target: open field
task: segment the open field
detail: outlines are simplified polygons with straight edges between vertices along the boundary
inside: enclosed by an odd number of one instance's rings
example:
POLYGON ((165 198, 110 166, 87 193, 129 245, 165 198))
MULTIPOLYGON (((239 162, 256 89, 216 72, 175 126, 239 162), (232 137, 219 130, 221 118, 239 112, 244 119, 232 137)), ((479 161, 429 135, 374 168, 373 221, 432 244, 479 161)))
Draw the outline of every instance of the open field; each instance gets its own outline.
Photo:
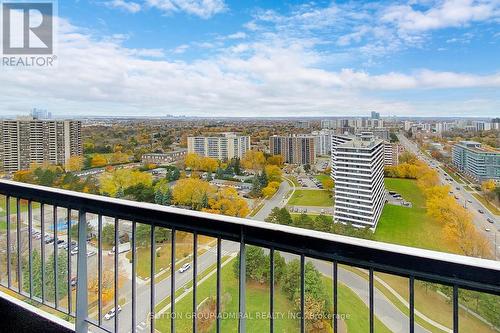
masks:
POLYGON ((416 247, 448 252, 453 252, 453 248, 448 243, 444 241, 442 234, 442 227, 438 222, 426 215, 425 200, 423 194, 417 186, 415 180, 390 178, 385 180, 386 188, 391 191, 395 191, 402 195, 406 201, 410 201, 413 205, 411 208, 386 204, 383 211, 375 233, 375 240, 384 242, 416 247))
POLYGON ((323 190, 306 190, 300 189, 296 190, 291 199, 289 200, 288 205, 297 206, 309 206, 332 207, 333 205, 333 200, 332 195, 329 191, 323 190))

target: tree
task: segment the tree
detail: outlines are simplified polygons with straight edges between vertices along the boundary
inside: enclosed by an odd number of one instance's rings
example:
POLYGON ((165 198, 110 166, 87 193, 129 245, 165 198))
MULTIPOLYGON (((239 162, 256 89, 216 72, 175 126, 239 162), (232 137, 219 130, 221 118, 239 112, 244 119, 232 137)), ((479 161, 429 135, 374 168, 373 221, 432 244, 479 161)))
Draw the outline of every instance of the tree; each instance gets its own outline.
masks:
POLYGON ((324 189, 330 191, 334 188, 334 181, 330 177, 322 180, 322 184, 324 189))
POLYGON ((180 171, 177 167, 173 166, 169 166, 166 168, 167 172, 165 177, 168 182, 170 182, 178 180, 180 177, 180 171))
MULTIPOLYGON (((34 250, 32 254, 32 276, 33 284, 32 288, 34 297, 42 298, 42 269, 44 269, 45 279, 45 285, 44 290, 46 299, 51 300, 55 300, 55 282, 56 280, 54 272, 54 262, 55 258, 53 254, 50 255, 45 263, 42 263, 40 254, 39 254, 38 250, 34 250)), ((57 270, 58 292, 57 297, 59 301, 67 295, 68 287, 67 288, 68 279, 67 260, 68 262, 67 251, 59 251, 57 258, 57 270)), ((30 279, 28 266, 28 262, 23 262, 23 290, 29 290, 30 286, 30 279)))
POLYGON ((268 184, 269 185, 262 189, 262 196, 266 198, 272 197, 277 191, 280 185, 281 184, 275 181, 273 181, 268 183, 268 184))
POLYGON ((201 158, 198 154, 194 153, 188 153, 185 158, 185 160, 184 162, 186 167, 189 168, 193 170, 199 170, 201 163, 201 158))
MULTIPOLYGON (((269 281, 269 256, 264 253, 264 249, 260 247, 255 246, 247 245, 245 250, 246 276, 246 281, 254 281, 259 283, 263 283, 269 281)), ((238 254, 238 259, 234 261, 233 266, 233 270, 236 277, 239 277, 239 273, 240 259, 238 254)))
POLYGON ((125 196, 136 201, 145 202, 150 202, 150 203, 154 202, 155 198, 155 193, 153 187, 150 185, 142 183, 141 183, 127 187, 124 191, 125 196))
POLYGON ((267 158, 267 164, 272 165, 279 166, 277 167, 282 167, 284 163, 284 159, 282 155, 273 155, 267 158))
POLYGON ((213 213, 239 217, 244 217, 248 215, 250 211, 247 202, 243 198, 239 197, 238 192, 233 188, 221 188, 213 197, 208 200, 208 204, 203 211, 205 211, 213 213))
POLYGON ((263 188, 267 186, 268 184, 268 178, 265 169, 264 169, 259 176, 260 187, 263 188))
POLYGON ((328 232, 330 232, 332 224, 333 224, 331 220, 326 217, 328 216, 323 215, 319 215, 315 217, 313 224, 312 229, 319 231, 328 232))
POLYGON ((303 213, 299 215, 299 216, 294 222, 294 226, 302 228, 311 229, 312 229, 313 225, 313 221, 311 217, 306 214, 303 213))
POLYGON ((113 223, 107 223, 102 227, 102 231, 101 235, 103 243, 109 246, 114 246, 115 242, 115 234, 114 236, 115 231, 115 227, 113 223))
POLYGON ((241 166, 245 169, 255 172, 262 169, 264 166, 266 162, 266 160, 263 152, 255 150, 249 150, 251 151, 247 151, 244 157, 241 161, 241 166))
POLYGON ((252 189, 250 193, 248 194, 252 197, 257 198, 255 197, 260 197, 262 194, 262 189, 260 181, 258 176, 256 175, 255 175, 252 182, 252 189))
POLYGON ((173 196, 172 194, 172 190, 169 188, 167 188, 165 192, 164 191, 162 200, 163 199, 161 204, 164 205, 171 205, 172 203, 173 196))
POLYGON ((282 173, 281 169, 277 166, 273 165, 269 165, 265 167, 265 173, 269 182, 281 182, 282 173))
POLYGON ((90 165, 92 168, 101 167, 102 167, 108 164, 108 162, 106 158, 102 155, 101 154, 97 154, 92 157, 90 165))
POLYGON ((481 185, 481 189, 485 195, 486 198, 490 200, 493 198, 494 198, 494 193, 496 188, 496 184, 493 179, 491 179, 489 180, 483 181, 481 185))
MULTIPOLYGON (((72 239, 78 239, 78 224, 73 224, 70 229, 70 234, 72 239)), ((89 221, 87 221, 87 234, 90 238, 90 235, 94 235, 95 233, 93 228, 89 221)))
POLYGON ((292 225, 293 223, 292 217, 286 208, 282 208, 274 207, 268 217, 264 220, 267 222, 279 224, 284 225, 292 225))
POLYGON ((208 197, 216 192, 215 188, 207 182, 199 179, 186 178, 178 181, 172 191, 173 199, 174 204, 178 205, 187 206, 191 207, 192 209, 199 210, 202 208, 203 198, 206 194, 208 197))
POLYGON ((124 191, 128 188, 137 185, 142 184, 146 187, 151 187, 152 183, 152 176, 151 174, 130 169, 117 169, 113 171, 106 172, 101 175, 99 179, 100 185, 100 190, 102 194, 107 194, 111 196, 115 196, 120 189, 124 191))
POLYGON ((66 162, 65 168, 66 172, 68 172, 81 171, 83 167, 84 161, 84 160, 83 156, 82 156, 74 155, 76 156, 71 156, 66 162))
POLYGON ((417 160, 417 159, 416 155, 412 154, 411 152, 405 151, 399 156, 399 162, 402 163, 408 163, 412 164, 416 162, 417 160))

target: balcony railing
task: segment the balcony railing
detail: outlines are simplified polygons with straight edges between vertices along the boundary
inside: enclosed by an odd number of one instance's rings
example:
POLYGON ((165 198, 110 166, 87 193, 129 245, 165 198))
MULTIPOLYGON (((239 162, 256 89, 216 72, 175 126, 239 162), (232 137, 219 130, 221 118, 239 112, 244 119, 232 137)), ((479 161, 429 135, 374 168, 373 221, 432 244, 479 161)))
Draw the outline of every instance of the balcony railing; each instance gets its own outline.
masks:
POLYGON ((1 222, 5 223, 5 231, 1 234, 0 282, 4 288, 39 305, 54 309, 74 325, 76 332, 161 331, 175 332, 178 320, 175 315, 179 293, 192 296, 192 314, 188 331, 199 331, 199 300, 198 289, 212 269, 215 275, 215 309, 214 330, 219 332, 225 319, 220 315, 223 310, 222 273, 223 259, 232 251, 223 251, 227 244, 240 255, 231 260, 238 260, 237 309, 238 332, 245 332, 247 327, 246 307, 248 286, 245 278, 247 265, 245 252, 250 245, 264 248, 269 255, 269 279, 267 304, 261 304, 271 316, 267 319, 269 332, 273 332, 276 326, 275 279, 275 255, 278 251, 299 259, 299 284, 297 328, 301 332, 307 332, 305 313, 306 294, 305 285, 306 262, 329 264, 327 274, 332 280, 332 314, 330 322, 336 333, 339 325, 339 291, 339 271, 343 265, 367 270, 367 287, 368 331, 373 333, 376 325, 375 305, 376 273, 384 273, 408 279, 408 320, 401 332, 427 332, 415 320, 415 281, 425 281, 451 287, 452 331, 459 332, 459 290, 464 289, 500 296, 500 263, 492 261, 388 244, 245 219, 230 217, 105 197, 1 180, 0 184, 1 222), (162 244, 168 244, 170 265, 162 268, 167 272, 157 272, 157 259, 161 250, 156 243, 161 231, 168 231, 162 244), (167 327, 158 325, 158 306, 161 301, 165 307, 161 314, 170 316, 167 327), (104 243, 109 241, 111 227, 112 244, 120 244, 106 255, 104 243), (192 244, 190 255, 180 260, 177 255, 181 251, 186 251, 185 244, 192 244), (131 280, 122 280, 119 265, 130 264, 125 269, 131 280), (192 264, 186 273, 178 273, 177 266, 188 262, 192 264), (143 226, 148 226, 148 246, 144 246, 143 226), (200 243, 201 238, 213 239, 213 243, 200 243), (207 254, 213 253, 212 261, 204 262, 207 254), (139 273, 150 272, 148 277, 141 276, 139 284, 139 273), (165 297, 165 289, 169 290, 170 297, 165 297), (123 309, 114 315, 112 309, 123 309), (94 271, 88 265, 96 265, 94 271))

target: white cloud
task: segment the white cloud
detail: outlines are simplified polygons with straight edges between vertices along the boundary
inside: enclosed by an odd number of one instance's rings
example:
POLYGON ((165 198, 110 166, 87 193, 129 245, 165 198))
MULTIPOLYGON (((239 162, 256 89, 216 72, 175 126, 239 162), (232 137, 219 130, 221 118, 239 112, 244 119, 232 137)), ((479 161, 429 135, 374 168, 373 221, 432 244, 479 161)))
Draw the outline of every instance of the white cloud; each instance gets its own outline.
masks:
POLYGON ((182 44, 175 48, 172 52, 175 54, 183 54, 189 47, 190 46, 186 44, 182 44))
POLYGON ((247 34, 243 32, 236 32, 236 33, 228 35, 226 38, 229 39, 243 39, 247 37, 247 34))
POLYGON ((450 27, 459 27, 467 25, 473 22, 484 21, 500 17, 500 3, 496 0, 487 1, 475 0, 445 0, 439 2, 434 6, 426 10, 417 10, 409 5, 396 5, 388 7, 382 17, 383 22, 395 24, 401 31, 408 32, 419 32, 450 27))
POLYGON ((184 12, 193 15, 198 16, 202 18, 207 19, 225 10, 226 6, 223 0, 145 0, 147 5, 151 7, 156 8, 166 13, 179 12, 184 12))
MULTIPOLYGON (((63 20, 59 24, 58 68, 47 70, 30 69, 21 71, 0 71, 0 84, 4 98, 0 99, 0 111, 9 112, 23 107, 27 110, 37 104, 45 105, 55 113, 65 116, 73 114, 123 115, 163 115, 168 113, 215 116, 321 115, 364 114, 369 110, 377 109, 384 114, 424 114, 432 100, 426 99, 427 105, 396 97, 390 99, 377 96, 378 93, 392 93, 397 96, 398 92, 443 89, 500 88, 500 73, 487 75, 421 70, 410 73, 393 72, 375 75, 368 72, 347 68, 338 71, 322 69, 317 65, 322 61, 321 55, 311 50, 302 40, 291 43, 274 39, 257 42, 248 42, 236 45, 237 49, 226 49, 205 59, 191 62, 153 59, 164 55, 160 49, 132 49, 124 47, 120 38, 96 38, 63 20)), ((442 113, 453 114, 445 103, 438 103, 442 113)), ((472 104, 466 104, 476 112, 472 104)))
POLYGON ((113 0, 111 1, 107 1, 106 0, 105 5, 111 8, 116 8, 124 10, 131 13, 136 13, 140 11, 141 9, 141 5, 135 2, 130 2, 123 0, 113 0))

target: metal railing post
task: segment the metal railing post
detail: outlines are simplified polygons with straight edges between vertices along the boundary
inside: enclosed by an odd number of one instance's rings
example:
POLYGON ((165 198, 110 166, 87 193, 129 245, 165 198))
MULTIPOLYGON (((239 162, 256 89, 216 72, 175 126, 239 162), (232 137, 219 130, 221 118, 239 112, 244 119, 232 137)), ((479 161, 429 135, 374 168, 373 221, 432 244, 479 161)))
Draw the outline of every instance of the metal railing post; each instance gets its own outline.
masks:
POLYGON ((243 228, 241 229, 240 248, 239 276, 239 323, 238 332, 242 333, 246 332, 246 322, 245 318, 246 306, 246 267, 245 240, 245 236, 243 228))
POLYGON ((76 311, 75 329, 76 333, 88 333, 88 328, 87 318, 88 316, 88 301, 87 290, 88 286, 87 275, 87 232, 86 213, 80 210, 79 212, 78 231, 78 245, 77 268, 77 288, 76 311))

